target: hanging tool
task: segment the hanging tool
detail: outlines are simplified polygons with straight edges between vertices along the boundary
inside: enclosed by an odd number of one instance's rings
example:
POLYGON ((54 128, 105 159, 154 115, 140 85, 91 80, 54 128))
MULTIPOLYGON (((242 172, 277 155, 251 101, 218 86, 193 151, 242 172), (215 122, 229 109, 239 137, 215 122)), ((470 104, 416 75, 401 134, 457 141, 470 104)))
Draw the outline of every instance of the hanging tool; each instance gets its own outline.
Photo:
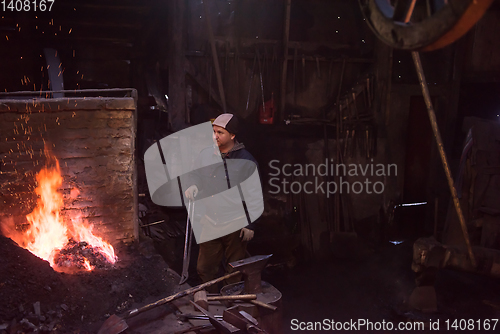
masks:
POLYGON ((362 90, 361 92, 363 96, 364 102, 364 108, 365 114, 369 114, 369 104, 368 100, 369 100, 367 88, 366 86, 365 86, 361 88, 362 90))
MULTIPOLYGON (((293 83, 292 90, 294 106, 296 103, 296 81, 297 63, 297 55, 298 51, 297 44, 294 49, 293 64, 293 70, 292 79, 293 83)), ((292 115, 290 115, 290 119, 292 119, 292 115)))
MULTIPOLYGON (((271 61, 271 69, 270 78, 276 80, 279 78, 277 71, 279 71, 277 55, 277 46, 275 45, 274 44, 273 49, 271 61)), ((272 87, 275 88, 279 86, 279 82, 273 81, 272 87)))
POLYGON ((350 133, 350 129, 348 128, 346 128, 346 134, 344 142, 344 146, 343 157, 346 157, 348 150, 348 141, 350 133))
MULTIPOLYGON (((328 82, 329 88, 327 89, 328 93, 329 96, 333 97, 333 90, 334 84, 333 86, 334 80, 334 79, 332 75, 333 65, 334 63, 333 58, 330 62, 329 66, 328 77, 328 82)), ((338 106, 338 97, 337 99, 337 108, 338 106)))
POLYGON ((353 103, 353 107, 355 114, 356 120, 359 120, 359 113, 357 108, 356 99, 356 93, 353 89, 352 93, 353 103))
POLYGON ((319 58, 317 55, 315 58, 316 62, 317 72, 318 78, 321 78, 321 74, 320 67, 319 58))
POLYGON ((270 84, 270 80, 269 63, 269 58, 268 54, 267 47, 264 47, 264 64, 263 68, 264 72, 264 77, 267 84, 268 85, 270 84))
MULTIPOLYGON (((236 74, 236 87, 240 87, 239 84, 239 49, 236 45, 234 57, 234 67, 236 74)), ((240 101, 240 89, 237 89, 237 100, 240 101)))
POLYGON ((366 152, 366 158, 371 158, 370 147, 369 145, 370 141, 370 128, 367 124, 365 131, 366 131, 366 142, 365 146, 366 152))
POLYGON ((188 214, 186 222, 185 243, 184 247, 183 262, 183 266, 182 271, 181 278, 178 285, 184 284, 187 280, 189 276, 189 268, 191 248, 192 238, 192 227, 190 221, 190 217, 193 217, 194 211, 194 202, 191 200, 189 200, 188 205, 188 214), (191 209, 192 206, 192 211, 191 209))
POLYGON ((263 80, 262 73, 262 68, 260 56, 258 49, 256 49, 256 54, 258 59, 259 73, 260 80, 261 94, 262 104, 263 112, 265 115, 266 111, 266 108, 264 94, 263 80))
POLYGON ((247 100, 246 107, 247 112, 249 107, 249 103, 251 92, 251 91, 253 84, 253 80, 255 69, 257 59, 257 55, 256 53, 254 57, 254 61, 253 63, 251 75, 250 77, 249 88, 247 100))
POLYGON ((367 77, 366 80, 366 87, 368 99, 368 106, 371 110, 371 99, 372 101, 371 94, 370 81, 370 77, 367 77))
POLYGON ((267 101, 264 105, 259 107, 259 123, 262 124, 273 124, 274 122, 274 115, 276 110, 274 102, 274 93, 272 93, 271 98, 271 100, 267 101))
POLYGON ((356 130, 354 126, 353 127, 351 134, 351 138, 350 143, 351 149, 350 156, 351 158, 356 156, 356 130))
POLYGON ((305 56, 303 53, 302 58, 302 89, 305 90, 306 90, 306 65, 305 56))

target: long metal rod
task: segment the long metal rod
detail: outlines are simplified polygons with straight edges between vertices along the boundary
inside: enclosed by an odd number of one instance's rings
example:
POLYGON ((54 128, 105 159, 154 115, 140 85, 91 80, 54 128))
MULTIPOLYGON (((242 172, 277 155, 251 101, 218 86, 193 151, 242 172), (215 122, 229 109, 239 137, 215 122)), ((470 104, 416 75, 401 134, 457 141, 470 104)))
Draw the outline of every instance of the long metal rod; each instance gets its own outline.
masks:
POLYGON ((192 219, 194 212, 194 202, 189 199, 188 204, 187 212, 188 214, 186 222, 185 241, 183 257, 183 264, 181 276, 179 283, 181 285, 185 283, 189 277, 189 269, 190 259, 191 247, 192 233, 192 229, 190 221, 192 219))
POLYGON ((424 73, 419 54, 418 52, 412 50, 412 56, 416 69, 418 77, 422 90, 423 95, 426 105, 432 128, 437 144, 444 169, 455 207, 459 220, 468 251, 472 266, 476 268, 476 261, 471 247, 470 240, 467 228, 456 190, 447 159, 442 140, 439 130, 435 113, 432 104, 424 73))

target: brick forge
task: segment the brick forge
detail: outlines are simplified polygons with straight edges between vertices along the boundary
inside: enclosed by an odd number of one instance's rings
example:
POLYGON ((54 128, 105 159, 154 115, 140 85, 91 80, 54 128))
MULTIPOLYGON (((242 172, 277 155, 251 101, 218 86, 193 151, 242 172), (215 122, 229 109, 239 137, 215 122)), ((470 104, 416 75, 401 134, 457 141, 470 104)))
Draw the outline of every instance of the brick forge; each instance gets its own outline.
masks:
POLYGON ((0 95, 0 122, 0 220, 11 218, 22 225, 24 217, 35 207, 37 195, 33 192, 36 186, 36 175, 44 166, 47 160, 44 150, 45 143, 50 149, 59 162, 63 183, 59 191, 63 194, 64 208, 61 213, 64 219, 80 218, 85 224, 94 224, 94 233, 114 245, 121 241, 128 242, 138 238, 136 163, 135 157, 136 119, 136 92, 132 89, 130 97, 71 97, 46 99, 42 98, 13 98, 0 95))

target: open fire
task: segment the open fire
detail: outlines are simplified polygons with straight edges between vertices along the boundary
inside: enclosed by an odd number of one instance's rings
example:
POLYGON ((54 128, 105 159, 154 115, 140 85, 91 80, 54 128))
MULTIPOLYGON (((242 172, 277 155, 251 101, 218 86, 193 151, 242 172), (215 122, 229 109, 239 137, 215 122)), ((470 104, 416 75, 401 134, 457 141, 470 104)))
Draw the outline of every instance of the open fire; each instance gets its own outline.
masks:
POLYGON ((49 262, 56 271, 65 271, 73 269, 82 269, 90 271, 97 267, 99 268, 116 262, 117 258, 111 245, 98 236, 92 233, 93 225, 87 226, 79 219, 74 219, 70 222, 65 221, 60 214, 61 210, 64 206, 63 196, 58 190, 63 181, 58 160, 45 149, 45 154, 47 158, 47 165, 36 175, 37 185, 35 191, 38 196, 36 208, 26 216, 26 222, 20 225, 15 224, 13 220, 1 222, 1 227, 4 235, 12 239, 20 246, 28 250, 37 256, 49 262))

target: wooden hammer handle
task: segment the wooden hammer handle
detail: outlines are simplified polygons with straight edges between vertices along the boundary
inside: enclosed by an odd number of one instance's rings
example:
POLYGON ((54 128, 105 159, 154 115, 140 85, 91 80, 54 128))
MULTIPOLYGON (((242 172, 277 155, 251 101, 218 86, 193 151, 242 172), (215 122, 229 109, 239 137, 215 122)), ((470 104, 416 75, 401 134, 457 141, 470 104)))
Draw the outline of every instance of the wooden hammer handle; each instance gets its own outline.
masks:
POLYGON ((256 300, 250 300, 250 302, 258 306, 269 309, 275 311, 277 310, 277 307, 273 305, 269 304, 256 300))
POLYGON ((213 301, 232 300, 253 300, 257 299, 257 298, 256 294, 245 294, 243 295, 232 295, 212 296, 207 296, 207 301, 213 301))

